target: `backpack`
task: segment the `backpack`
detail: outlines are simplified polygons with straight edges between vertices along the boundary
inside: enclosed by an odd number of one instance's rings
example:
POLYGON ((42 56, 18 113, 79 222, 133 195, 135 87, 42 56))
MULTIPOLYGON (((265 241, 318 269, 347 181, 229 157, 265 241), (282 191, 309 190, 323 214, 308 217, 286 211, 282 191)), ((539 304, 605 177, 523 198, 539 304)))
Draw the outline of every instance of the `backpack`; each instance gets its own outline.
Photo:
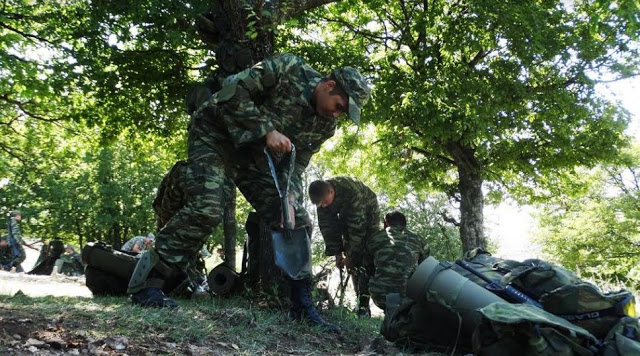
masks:
MULTIPOLYGON (((425 344, 466 350, 469 339, 475 355, 602 355, 604 344, 611 350, 606 356, 635 354, 624 352, 634 340, 629 333, 613 332, 619 324, 628 319, 625 315, 634 315, 631 310, 635 308, 633 295, 627 290, 604 293, 595 285, 583 281, 571 271, 542 260, 534 259, 520 261, 498 259, 480 248, 466 253, 463 260, 493 282, 488 282, 455 263, 444 263, 451 269, 477 284, 488 289, 510 285, 534 300, 540 307, 526 304, 494 303, 478 309, 480 316, 470 335, 458 326, 459 315, 452 311, 433 314, 434 302, 425 299, 417 300, 406 298, 399 303, 388 303, 381 331, 387 340, 397 342, 410 341, 416 344, 425 344)), ((513 302, 501 287, 491 291, 504 299, 513 302)), ((637 323, 631 325, 637 337, 637 323)), ((416 281, 425 278, 413 276, 416 281)), ((447 309, 444 303, 440 309, 447 309)))
POLYGON ((640 355, 640 321, 638 318, 624 317, 617 323, 611 329, 604 340, 602 355, 605 356, 628 355, 640 355))
MULTIPOLYGON (((499 280, 501 285, 506 286, 511 284, 528 296, 539 302, 544 310, 583 328, 601 340, 608 332, 621 318, 626 316, 625 310, 634 305, 635 301, 633 294, 626 290, 604 293, 595 285, 585 282, 572 272, 560 266, 538 259, 529 259, 521 262, 501 259, 492 256, 487 252, 481 249, 475 249, 465 255, 464 259, 493 280, 499 280)), ((488 284, 463 268, 454 265, 453 269, 483 287, 488 284)), ((505 299, 509 300, 508 296, 500 295, 505 299)))
POLYGON ((472 335, 473 354, 481 356, 524 355, 564 355, 569 356, 573 355, 588 356, 597 355, 599 341, 586 330, 563 319, 530 304, 514 304, 494 303, 479 310, 482 320, 472 335))

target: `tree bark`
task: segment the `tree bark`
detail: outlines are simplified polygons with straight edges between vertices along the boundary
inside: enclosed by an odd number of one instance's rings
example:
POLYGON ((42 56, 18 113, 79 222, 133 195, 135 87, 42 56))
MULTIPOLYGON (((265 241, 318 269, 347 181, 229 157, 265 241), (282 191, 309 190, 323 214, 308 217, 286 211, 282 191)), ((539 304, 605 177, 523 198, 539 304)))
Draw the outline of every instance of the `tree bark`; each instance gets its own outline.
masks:
POLYGON ((484 224, 483 217, 484 199, 482 189, 483 178, 481 168, 479 163, 474 156, 474 150, 463 146, 456 142, 450 142, 445 146, 453 158, 458 170, 460 199, 460 210, 461 214, 460 225, 460 236, 462 244, 463 253, 478 247, 482 248, 486 248, 486 238, 484 234, 484 224))

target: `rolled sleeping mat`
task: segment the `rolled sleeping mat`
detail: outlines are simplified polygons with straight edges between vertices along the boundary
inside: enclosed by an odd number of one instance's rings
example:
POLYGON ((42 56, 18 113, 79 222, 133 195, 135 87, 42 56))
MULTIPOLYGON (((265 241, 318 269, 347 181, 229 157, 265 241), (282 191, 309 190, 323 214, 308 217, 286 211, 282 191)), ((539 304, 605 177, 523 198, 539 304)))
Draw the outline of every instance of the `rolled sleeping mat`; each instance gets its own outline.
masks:
POLYGON ((99 270, 110 273, 117 276, 128 280, 132 275, 138 260, 133 256, 127 254, 113 249, 107 246, 90 242, 82 249, 82 259, 85 264, 93 267, 99 270))
POLYGON ((217 295, 224 295, 230 293, 235 287, 239 281, 240 277, 235 271, 228 267, 225 263, 221 263, 212 270, 209 274, 207 279, 211 291, 217 295))
POLYGON ((448 262, 441 262, 430 256, 420 264, 407 283, 407 295, 419 303, 435 303, 448 308, 457 313, 461 316, 463 330, 471 334, 480 321, 482 317, 477 310, 493 303, 508 303, 508 302, 475 283, 450 268, 452 264, 448 262))

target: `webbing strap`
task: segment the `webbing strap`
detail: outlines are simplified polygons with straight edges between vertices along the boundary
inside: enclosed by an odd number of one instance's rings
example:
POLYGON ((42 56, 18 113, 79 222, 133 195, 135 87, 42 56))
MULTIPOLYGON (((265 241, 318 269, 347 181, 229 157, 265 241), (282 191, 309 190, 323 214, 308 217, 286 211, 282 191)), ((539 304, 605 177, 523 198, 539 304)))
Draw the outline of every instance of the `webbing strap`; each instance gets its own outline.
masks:
POLYGON ((426 282, 424 286, 424 288, 423 295, 427 296, 427 291, 429 290, 431 285, 438 274, 443 271, 452 267, 452 263, 445 261, 441 261, 434 269, 434 270, 429 277, 426 282))

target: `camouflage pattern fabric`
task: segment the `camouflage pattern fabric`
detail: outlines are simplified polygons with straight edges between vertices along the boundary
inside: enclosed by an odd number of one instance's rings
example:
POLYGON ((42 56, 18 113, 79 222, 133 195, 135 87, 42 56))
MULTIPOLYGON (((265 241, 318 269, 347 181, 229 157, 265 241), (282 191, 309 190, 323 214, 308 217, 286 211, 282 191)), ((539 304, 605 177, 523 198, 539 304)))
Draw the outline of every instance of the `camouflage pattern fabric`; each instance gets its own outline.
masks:
MULTIPOLYGON (((26 259, 25 251, 22 245, 18 244, 19 255, 14 258, 11 246, 7 244, 6 246, 0 246, 0 267, 6 270, 10 270, 15 265, 17 273, 22 271, 21 263, 26 259)), ((7 236, 3 236, 1 240, 8 240, 7 236)))
POLYGON ((326 247, 325 254, 329 256, 336 255, 344 252, 353 262, 355 267, 354 280, 357 285, 359 296, 369 293, 375 304, 383 310, 385 306, 386 294, 395 292, 404 293, 407 279, 415 267, 413 256, 405 235, 396 233, 395 237, 390 235, 382 228, 377 198, 374 192, 363 183, 353 178, 347 177, 337 177, 327 180, 333 187, 335 191, 334 201, 328 207, 317 207, 319 226, 324 239, 326 247))
POLYGON ((428 255, 428 248, 426 247, 425 240, 405 227, 395 226, 391 226, 385 229, 391 240, 398 244, 403 244, 412 252, 412 266, 414 266, 413 271, 428 255))
POLYGON ((370 91, 367 85, 362 83, 362 77, 358 75, 353 74, 358 72, 355 68, 349 67, 345 67, 333 71, 332 74, 341 85, 349 97, 348 110, 348 116, 355 124, 359 124, 361 109, 367 102, 370 96, 370 91))
POLYGON ((79 253, 74 252, 69 254, 65 253, 60 256, 60 259, 62 263, 59 272, 60 273, 71 276, 78 276, 83 274, 83 266, 81 257, 79 253))
POLYGON ((152 204, 156 220, 156 227, 159 232, 164 226, 175 213, 187 203, 187 197, 185 187, 187 161, 178 161, 163 178, 158 189, 156 196, 152 204))
MULTIPOLYGON (((317 207, 318 223, 325 242, 325 255, 334 256, 343 252, 358 265, 366 248, 366 242, 373 235, 383 230, 376 194, 362 182, 350 177, 335 177, 326 181, 333 186, 335 193, 334 201, 328 207, 317 207)), ((374 252, 368 252, 372 256, 374 252)))
MULTIPOLYGON (((297 148, 295 169, 292 175, 290 192, 295 196, 296 226, 301 227, 310 223, 306 210, 301 208, 302 198, 302 174, 314 153, 318 152, 322 143, 335 134, 336 119, 317 115, 311 103, 313 90, 323 77, 299 58, 290 54, 283 54, 265 60, 248 69, 226 79, 221 90, 211 96, 193 115, 189 126, 188 143, 188 157, 185 174, 185 190, 189 200, 167 222, 157 235, 155 250, 162 260, 185 271, 197 262, 197 253, 214 229, 222 220, 224 203, 231 187, 224 180, 230 177, 263 220, 275 226, 280 223, 280 202, 263 154, 264 136, 274 129, 288 137, 297 148)), ((138 288, 130 286, 130 292, 138 288)))
POLYGON ((568 356, 577 355, 596 355, 596 347, 598 340, 586 330, 561 318, 529 304, 494 303, 479 310, 482 317, 482 322, 476 329, 472 337, 473 350, 475 355, 564 355, 568 356))
POLYGON ((603 342, 604 345, 602 353, 603 356, 636 355, 640 355, 640 321, 638 318, 628 317, 624 317, 615 325, 610 329, 603 342))
POLYGON ((137 244, 141 251, 149 250, 145 242, 146 237, 144 236, 136 236, 127 241, 121 248, 122 251, 131 252, 133 252, 133 247, 137 244))
POLYGON ((368 244, 368 248, 373 252, 374 258, 375 271, 370 280, 369 290, 371 294, 371 298, 378 307, 385 310, 386 304, 386 296, 390 293, 405 294, 407 280, 416 268, 416 264, 412 252, 407 243, 404 239, 396 240, 393 236, 388 235, 386 231, 384 230, 372 236, 368 244))
POLYGON ((18 224, 18 220, 17 222, 14 217, 10 217, 9 224, 10 233, 18 244, 23 245, 24 245, 24 241, 22 237, 20 229, 18 224))

